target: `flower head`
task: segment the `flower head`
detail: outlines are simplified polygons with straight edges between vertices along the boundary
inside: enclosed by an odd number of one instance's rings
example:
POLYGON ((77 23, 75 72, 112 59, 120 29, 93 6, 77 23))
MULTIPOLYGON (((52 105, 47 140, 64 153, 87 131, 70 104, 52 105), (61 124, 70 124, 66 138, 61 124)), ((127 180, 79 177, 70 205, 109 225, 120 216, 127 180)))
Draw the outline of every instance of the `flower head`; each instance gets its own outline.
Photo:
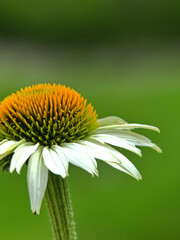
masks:
POLYGON ((93 175, 98 175, 96 158, 104 161, 113 167, 130 175, 138 180, 141 179, 141 175, 132 163, 122 154, 111 146, 112 145, 129 150, 141 156, 141 151, 136 146, 145 146, 150 147, 159 152, 161 151, 159 147, 153 143, 147 138, 130 130, 137 128, 143 128, 158 131, 158 128, 152 126, 139 124, 130 124, 118 117, 108 117, 101 119, 97 119, 97 115, 92 106, 78 93, 74 90, 61 85, 40 84, 35 86, 25 88, 10 96, 3 100, 0 105, 0 163, 4 169, 8 169, 12 173, 15 169, 19 174, 25 162, 28 167, 27 178, 29 194, 30 196, 31 208, 34 213, 39 213, 42 201, 46 188, 48 180, 48 171, 59 175, 64 179, 68 174, 69 162, 87 171, 93 175))

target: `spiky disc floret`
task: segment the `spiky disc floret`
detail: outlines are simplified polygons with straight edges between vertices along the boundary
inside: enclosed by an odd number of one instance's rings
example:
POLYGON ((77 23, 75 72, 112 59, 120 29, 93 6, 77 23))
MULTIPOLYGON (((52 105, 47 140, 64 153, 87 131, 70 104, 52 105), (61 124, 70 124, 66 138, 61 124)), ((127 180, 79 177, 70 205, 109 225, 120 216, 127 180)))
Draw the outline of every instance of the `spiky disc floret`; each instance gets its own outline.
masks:
POLYGON ((77 140, 85 139, 91 135, 98 126, 97 123, 97 116, 91 104, 87 105, 87 101, 78 93, 74 90, 59 84, 58 85, 54 84, 53 85, 47 84, 40 84, 22 89, 15 94, 11 95, 1 102, 0 107, 0 141, 4 139, 13 140, 17 140, 26 139, 27 142, 32 142, 50 146, 53 145, 59 145, 65 142, 73 142, 77 140))

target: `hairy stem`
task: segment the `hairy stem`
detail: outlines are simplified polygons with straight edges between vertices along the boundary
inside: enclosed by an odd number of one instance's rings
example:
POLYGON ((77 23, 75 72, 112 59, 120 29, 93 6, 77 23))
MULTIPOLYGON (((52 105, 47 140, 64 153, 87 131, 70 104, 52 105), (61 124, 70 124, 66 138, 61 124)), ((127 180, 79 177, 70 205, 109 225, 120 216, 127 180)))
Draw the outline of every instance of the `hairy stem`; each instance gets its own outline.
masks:
POLYGON ((51 220, 52 228, 55 240, 74 240, 76 239, 75 224, 73 220, 73 214, 70 196, 69 189, 67 181, 67 179, 64 179, 58 175, 52 174, 54 173, 49 172, 48 184, 45 196, 49 214, 51 220))

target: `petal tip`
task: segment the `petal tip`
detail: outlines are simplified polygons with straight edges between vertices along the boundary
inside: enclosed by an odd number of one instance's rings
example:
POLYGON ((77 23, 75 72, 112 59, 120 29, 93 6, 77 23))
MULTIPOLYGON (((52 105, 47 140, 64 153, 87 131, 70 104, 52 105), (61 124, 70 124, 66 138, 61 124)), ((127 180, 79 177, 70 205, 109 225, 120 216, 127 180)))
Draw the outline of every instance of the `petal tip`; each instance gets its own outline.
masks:
POLYGON ((160 133, 160 129, 156 127, 156 131, 159 133, 160 133))
POLYGON ((32 210, 34 216, 35 215, 40 215, 40 211, 34 210, 32 210))
POLYGON ((20 175, 21 171, 21 169, 16 168, 16 172, 20 175))
POLYGON ((12 174, 15 169, 16 168, 13 168, 10 166, 9 172, 12 174))
POLYGON ((132 176, 138 181, 142 180, 142 177, 140 173, 139 172, 136 176, 132 176))
POLYGON ((95 174, 98 178, 99 177, 99 173, 97 169, 95 170, 95 174))
POLYGON ((156 144, 155 145, 154 143, 152 148, 159 153, 162 153, 161 147, 160 149, 156 144))
POLYGON ((142 176, 141 178, 138 178, 136 179, 138 182, 142 180, 142 176))
POLYGON ((142 158, 142 153, 141 150, 138 154, 139 157, 142 158))
POLYGON ((138 181, 142 180, 142 177, 141 174, 138 180, 138 181))

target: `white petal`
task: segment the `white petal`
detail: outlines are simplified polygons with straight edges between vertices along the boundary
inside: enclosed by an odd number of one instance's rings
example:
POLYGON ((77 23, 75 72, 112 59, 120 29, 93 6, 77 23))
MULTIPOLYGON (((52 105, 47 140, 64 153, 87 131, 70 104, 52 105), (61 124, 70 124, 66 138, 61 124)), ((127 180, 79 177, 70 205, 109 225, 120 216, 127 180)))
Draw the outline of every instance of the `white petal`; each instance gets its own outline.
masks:
POLYGON ((55 145, 54 144, 51 148, 57 153, 65 169, 66 175, 68 175, 68 170, 69 164, 68 160, 63 152, 62 147, 55 145))
POLYGON ((5 153, 0 155, 0 160, 1 160, 13 152, 7 152, 5 153))
POLYGON ((27 161, 31 154, 35 152, 39 145, 39 143, 35 144, 28 142, 26 143, 25 143, 21 145, 15 149, 14 154, 12 158, 10 168, 10 172, 13 172, 16 167, 16 169, 17 173, 20 173, 22 167, 26 161, 27 161))
POLYGON ((132 174, 128 171, 127 171, 124 169, 119 165, 115 163, 112 163, 108 162, 109 165, 127 174, 131 176, 132 177, 133 177, 137 180, 141 180, 142 178, 140 174, 139 173, 137 178, 137 176, 132 174))
POLYGON ((26 140, 22 139, 24 140, 16 141, 12 141, 14 140, 7 141, 5 140, 1 142, 0 147, 0 155, 3 154, 4 154, 8 153, 12 151, 18 146, 24 142, 26 140))
POLYGON ((101 159, 109 164, 110 163, 119 165, 124 171, 124 172, 128 172, 131 175, 137 179, 141 179, 141 175, 140 174, 133 164, 122 154, 110 146, 109 145, 100 143, 96 140, 89 138, 88 141, 81 141, 81 143, 91 150, 92 154, 94 154, 94 157, 101 159), (104 151, 101 150, 103 149, 104 151), (100 151, 97 151, 98 150, 100 151))
POLYGON ((63 144, 63 148, 64 152, 65 153, 70 163, 71 163, 89 172, 89 173, 98 175, 98 171, 97 170, 96 165, 92 159, 87 153, 83 152, 82 148, 77 144, 73 144, 69 143, 65 145, 67 146, 65 148, 63 144))
POLYGON ((21 153, 20 148, 23 152, 24 147, 25 149, 28 144, 28 147, 30 143, 24 143, 22 144, 14 150, 14 153, 11 160, 10 167, 10 171, 11 173, 15 170, 16 166, 17 163, 21 153))
POLYGON ((137 133, 125 130, 117 129, 106 129, 108 130, 104 130, 102 134, 105 134, 109 136, 113 136, 118 137, 127 141, 131 144, 133 144, 137 146, 141 146, 150 147, 154 149, 159 152, 161 152, 161 150, 158 146, 151 142, 151 140, 144 136, 137 133))
POLYGON ((87 158, 91 158, 90 159, 96 169, 97 167, 97 163, 93 155, 94 154, 92 154, 88 151, 87 150, 85 146, 77 142, 75 143, 66 143, 62 144, 62 146, 72 148, 70 149, 74 149, 74 150, 83 154, 86 154, 86 158, 89 157, 87 158))
POLYGON ((126 121, 118 117, 114 116, 110 116, 108 117, 107 117, 99 119, 98 118, 98 122, 97 120, 98 124, 100 124, 100 126, 107 126, 112 125, 116 124, 114 125, 121 124, 125 124, 126 122, 126 121))
POLYGON ((11 142, 13 141, 9 141, 6 139, 4 140, 0 143, 0 144, 1 151, 4 153, 0 154, 0 160, 1 160, 10 154, 14 152, 13 151, 16 147, 22 143, 23 143, 24 140, 22 140, 18 142, 15 141, 11 142), (12 143, 7 143, 10 142, 12 143))
POLYGON ((105 129, 103 132, 103 134, 106 134, 111 136, 115 136, 126 140, 135 144, 136 145, 140 144, 142 145, 151 143, 151 141, 146 137, 137 133, 130 131, 118 129, 105 129))
POLYGON ((43 147, 39 147, 31 156, 28 163, 27 179, 29 194, 30 198, 31 208, 33 212, 39 214, 42 200, 46 189, 48 178, 48 170, 44 163, 42 155, 42 151, 43 147))
POLYGON ((4 140, 0 142, 0 146, 1 145, 4 143, 8 141, 9 140, 5 139, 4 140))
POLYGON ((118 137, 105 134, 96 134, 92 136, 94 138, 99 141, 103 143, 106 143, 116 146, 126 149, 135 153, 140 156, 142 156, 141 151, 137 148, 136 148, 134 144, 130 142, 128 142, 125 140, 121 138, 118 138, 118 137))
POLYGON ((110 146, 109 147, 112 151, 115 156, 119 159, 120 159, 121 163, 121 164, 118 165, 130 174, 128 175, 130 175, 137 179, 141 179, 142 178, 139 172, 133 164, 122 154, 118 151, 114 149, 110 146))
POLYGON ((127 129, 131 130, 132 129, 139 128, 153 130, 159 132, 161 131, 156 127, 148 125, 140 124, 132 123, 134 124, 122 124, 112 125, 99 127, 96 132, 98 133, 102 133, 104 130, 111 129, 127 129))
POLYGON ((67 170, 64 166, 58 154, 52 149, 48 147, 44 147, 43 152, 43 156, 44 162, 46 166, 49 170, 55 174, 61 175, 64 179, 67 175, 67 171, 65 170, 67 170))
POLYGON ((122 162, 114 156, 111 150, 109 150, 109 148, 107 144, 101 143, 97 140, 92 138, 88 138, 87 140, 83 141, 78 141, 78 143, 84 145, 82 146, 86 147, 87 151, 96 158, 100 159, 107 162, 111 162, 119 164, 122 162))

